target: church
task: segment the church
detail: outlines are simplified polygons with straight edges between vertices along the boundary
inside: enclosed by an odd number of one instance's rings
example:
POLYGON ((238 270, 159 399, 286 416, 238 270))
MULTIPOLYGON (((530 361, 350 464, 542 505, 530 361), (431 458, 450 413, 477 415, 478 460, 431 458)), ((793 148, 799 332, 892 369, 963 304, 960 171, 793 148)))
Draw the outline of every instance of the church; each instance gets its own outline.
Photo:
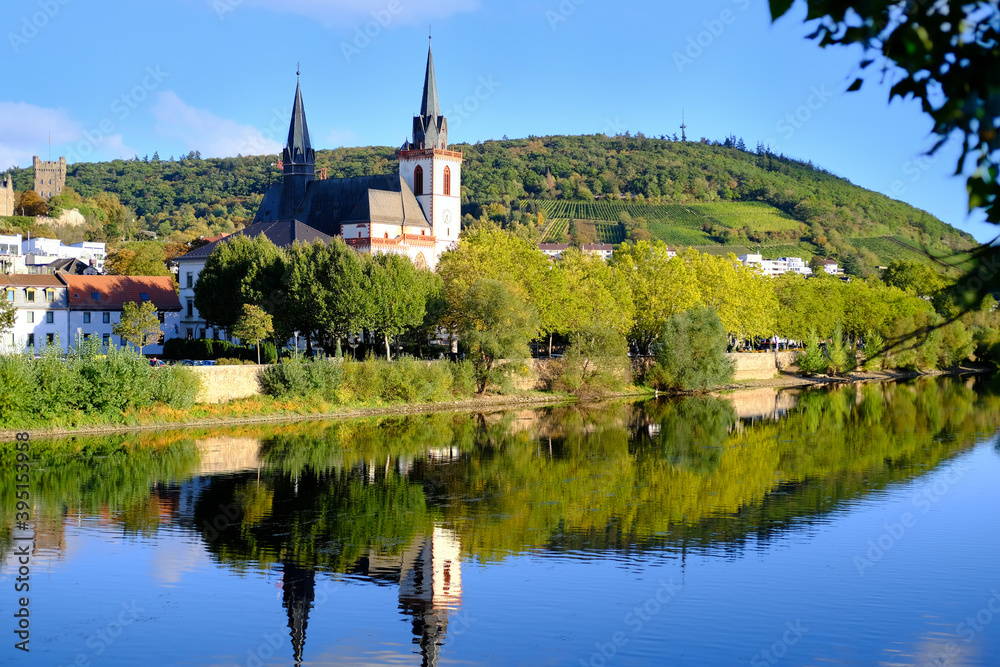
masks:
POLYGON ((410 258, 418 267, 434 269, 441 254, 457 242, 460 230, 462 152, 449 150, 447 119, 441 114, 432 53, 429 47, 420 113, 413 121, 412 141, 408 141, 399 149, 399 174, 318 180, 315 171, 315 152, 311 145, 301 87, 297 84, 287 144, 282 155, 282 181, 269 187, 253 220, 254 224, 297 221, 328 236, 341 236, 349 246, 360 252, 401 254, 410 258))
MULTIPOLYGON (((279 247, 288 247, 297 241, 307 243, 339 236, 356 251, 366 253, 394 253, 406 256, 418 267, 435 270, 441 254, 456 244, 460 234, 462 152, 449 150, 447 119, 441 114, 432 53, 429 49, 419 116, 413 118, 412 139, 405 142, 398 153, 399 171, 395 174, 335 179, 318 179, 300 82, 297 83, 288 137, 281 159, 282 179, 268 188, 251 225, 236 233, 253 237, 263 234, 279 247)), ((175 336, 191 338, 217 338, 220 332, 210 330, 194 305, 194 287, 212 251, 228 239, 223 237, 176 259, 182 314, 175 336)))

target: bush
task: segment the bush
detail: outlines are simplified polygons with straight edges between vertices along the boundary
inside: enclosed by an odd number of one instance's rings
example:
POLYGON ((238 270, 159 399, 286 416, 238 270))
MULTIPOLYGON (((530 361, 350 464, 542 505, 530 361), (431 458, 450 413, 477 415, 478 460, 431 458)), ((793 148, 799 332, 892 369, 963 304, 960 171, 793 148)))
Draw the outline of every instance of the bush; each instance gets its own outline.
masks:
POLYGON ((179 409, 185 409, 193 406, 201 388, 201 378, 189 368, 180 366, 153 368, 153 383, 151 395, 152 400, 179 409))
POLYGON ((343 375, 342 364, 325 361, 304 362, 299 360, 291 362, 271 365, 261 371, 259 376, 261 388, 264 393, 276 397, 319 395, 327 400, 336 401, 343 375))
POLYGON ((843 337, 842 325, 838 320, 833 335, 832 340, 827 349, 827 357, 826 370, 829 375, 834 376, 843 375, 854 369, 856 362, 853 354, 846 344, 843 337))
POLYGON ((809 333, 806 341, 806 345, 804 351, 798 355, 797 363, 800 373, 807 375, 812 375, 817 374, 826 370, 827 363, 819 342, 818 336, 814 330, 809 333))
POLYGON ((240 359, 236 358, 229 358, 223 357, 215 360, 215 365, 252 365, 253 362, 240 359))
POLYGON ((261 360, 263 364, 278 364, 278 352, 275 343, 270 341, 267 341, 261 344, 261 360))
POLYGON ((973 335, 961 321, 955 321, 941 329, 938 352, 938 363, 941 368, 948 368, 959 366, 962 362, 967 361, 977 348, 973 335))
POLYGON ((454 397, 469 397, 477 392, 476 370, 471 361, 459 361, 457 362, 449 362, 448 367, 452 377, 452 392, 454 397))
POLYGON ((646 378, 653 387, 669 391, 688 392, 700 392, 731 381, 734 375, 734 362, 725 355, 728 343, 728 338, 719 317, 714 309, 700 307, 673 316, 666 322, 656 348, 656 362, 646 378))
POLYGON ((560 377, 553 383, 557 388, 579 394, 587 394, 614 391, 625 387, 630 381, 630 366, 627 354, 628 346, 624 337, 609 326, 598 323, 593 323, 570 334, 568 348, 563 362, 560 377))
POLYGON ((885 358, 883 353, 885 349, 885 340, 875 331, 869 331, 865 337, 865 360, 862 365, 865 371, 879 371, 884 369, 885 363, 885 358))

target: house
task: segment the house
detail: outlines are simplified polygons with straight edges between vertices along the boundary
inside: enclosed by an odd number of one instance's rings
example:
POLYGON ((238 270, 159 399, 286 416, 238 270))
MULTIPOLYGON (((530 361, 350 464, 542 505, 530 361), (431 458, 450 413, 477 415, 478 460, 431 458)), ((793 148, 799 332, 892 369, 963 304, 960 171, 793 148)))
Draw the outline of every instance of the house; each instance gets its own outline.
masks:
POLYGON ((834 260, 819 258, 814 258, 813 263, 816 267, 821 268, 826 273, 832 275, 837 275, 841 272, 838 263, 834 260))
POLYGON ((808 267, 801 258, 793 257, 785 257, 772 260, 764 259, 761 254, 757 253, 739 255, 738 258, 744 266, 756 267, 761 273, 770 277, 776 277, 790 272, 797 273, 806 276, 812 275, 812 269, 808 267))
POLYGON ((179 301, 181 312, 178 323, 178 336, 188 338, 220 338, 219 330, 208 329, 207 323, 199 314, 194 304, 195 300, 194 288, 208 258, 219 245, 238 235, 244 235, 252 238, 262 234, 278 247, 287 248, 297 242, 308 244, 320 239, 325 243, 332 241, 332 237, 316 230, 298 221, 284 221, 253 224, 234 234, 218 237, 208 244, 174 259, 176 265, 179 284, 179 301))
POLYGON ((0 235, 0 273, 5 274, 26 273, 24 256, 21 253, 22 236, 19 234, 14 235, 0 235))
POLYGON ((796 257, 787 257, 778 259, 778 261, 785 261, 787 268, 787 272, 797 273, 804 276, 811 276, 813 272, 803 259, 796 257))
POLYGON ((538 249, 550 259, 561 259, 562 254, 571 247, 570 244, 562 243, 563 244, 555 243, 538 243, 538 249))
POLYGON ((614 246, 611 244, 582 244, 582 252, 585 254, 592 254, 600 256, 605 261, 609 261, 613 254, 614 246))
POLYGON ((17 275, 0 275, 0 296, 17 308, 13 330, 5 333, 0 341, 0 352, 38 352, 48 344, 59 344, 64 350, 69 337, 67 293, 65 284, 56 276, 21 274, 17 275))
POLYGON ((67 341, 73 344, 80 339, 99 338, 104 345, 112 344, 125 345, 125 341, 113 335, 113 326, 120 322, 124 305, 129 302, 140 303, 149 301, 155 305, 160 319, 162 336, 161 343, 144 347, 143 352, 161 355, 163 339, 181 336, 180 320, 181 306, 171 277, 125 276, 84 276, 60 274, 58 278, 65 285, 68 310, 67 341))

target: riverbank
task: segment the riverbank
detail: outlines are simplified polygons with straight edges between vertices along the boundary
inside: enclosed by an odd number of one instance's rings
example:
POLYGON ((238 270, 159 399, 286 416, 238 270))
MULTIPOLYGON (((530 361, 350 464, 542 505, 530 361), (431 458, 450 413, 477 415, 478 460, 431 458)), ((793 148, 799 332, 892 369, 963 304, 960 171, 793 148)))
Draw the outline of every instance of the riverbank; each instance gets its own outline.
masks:
MULTIPOLYGON (((531 391, 516 394, 487 396, 444 402, 417 404, 393 404, 381 406, 345 406, 334 409, 321 401, 299 400, 280 400, 257 396, 233 400, 227 403, 199 404, 188 410, 177 410, 164 407, 145 409, 125 415, 125 423, 89 424, 76 426, 56 425, 38 428, 0 430, 0 442, 14 441, 17 433, 29 432, 33 438, 122 433, 156 430, 197 428, 385 416, 402 416, 446 412, 490 412, 528 407, 535 408, 578 403, 581 399, 570 394, 531 391)), ((743 390, 776 389, 872 382, 891 382, 932 376, 992 373, 994 369, 986 367, 965 367, 942 371, 914 372, 855 372, 843 377, 820 376, 804 376, 783 372, 771 378, 735 381, 714 390, 711 395, 729 397, 743 390)), ((629 391, 588 397, 587 402, 621 399, 639 399, 658 395, 651 390, 636 387, 629 391)))

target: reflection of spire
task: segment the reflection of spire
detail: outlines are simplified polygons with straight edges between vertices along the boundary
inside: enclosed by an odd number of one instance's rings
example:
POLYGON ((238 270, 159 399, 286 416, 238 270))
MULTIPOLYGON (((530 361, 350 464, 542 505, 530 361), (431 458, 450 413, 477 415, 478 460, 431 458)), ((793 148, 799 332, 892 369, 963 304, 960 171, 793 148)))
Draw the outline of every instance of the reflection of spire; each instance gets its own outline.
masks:
POLYGON ((430 540, 419 536, 403 556, 400 578, 400 606, 404 612, 413 615, 413 632, 421 648, 422 666, 429 667, 438 664, 440 649, 444 642, 448 626, 449 611, 461 605, 461 563, 460 544, 457 534, 447 529, 435 526, 430 540))
POLYGON ((302 662, 305 643, 308 615, 315 596, 315 570, 311 568, 303 568, 289 561, 282 562, 283 603, 288 615, 288 625, 293 649, 294 663, 297 667, 302 662))

